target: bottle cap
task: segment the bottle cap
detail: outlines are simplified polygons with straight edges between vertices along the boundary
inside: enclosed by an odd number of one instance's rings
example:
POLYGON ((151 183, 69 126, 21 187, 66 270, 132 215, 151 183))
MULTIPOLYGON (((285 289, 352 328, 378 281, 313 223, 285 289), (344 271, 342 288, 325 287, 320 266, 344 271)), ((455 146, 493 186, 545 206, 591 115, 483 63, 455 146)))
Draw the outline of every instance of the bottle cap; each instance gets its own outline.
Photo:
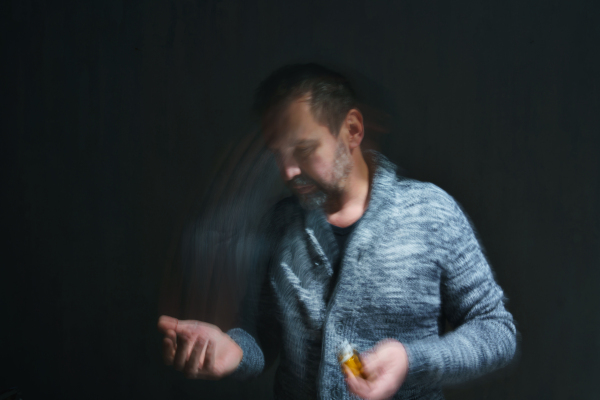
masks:
POLYGON ((343 363, 350 359, 353 355, 354 354, 354 350, 351 344, 346 340, 345 340, 339 345, 338 350, 338 358, 340 359, 340 363, 343 363))

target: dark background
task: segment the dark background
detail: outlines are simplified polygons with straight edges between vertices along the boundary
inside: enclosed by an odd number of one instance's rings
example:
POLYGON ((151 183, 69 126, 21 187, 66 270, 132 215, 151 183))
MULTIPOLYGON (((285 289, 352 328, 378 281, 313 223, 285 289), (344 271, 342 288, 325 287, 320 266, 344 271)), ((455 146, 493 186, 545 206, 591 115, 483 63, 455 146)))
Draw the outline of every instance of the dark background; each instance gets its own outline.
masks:
POLYGON ((390 132, 377 138, 384 153, 418 179, 434 182, 456 197, 474 221, 522 335, 521 354, 517 364, 487 379, 447 390, 447 399, 597 399, 600 364, 599 219, 600 81, 598 77, 599 24, 595 1, 444 1, 440 0, 299 2, 253 1, 12 1, 1 1, 1 98, 3 231, 0 288, 0 389, 19 385, 26 400, 43 398, 254 399, 270 397, 270 375, 249 383, 187 381, 160 363, 160 337, 156 331, 162 275, 185 216, 212 179, 219 156, 256 128, 249 112, 254 87, 273 69, 291 61, 318 61, 339 68, 354 78, 368 103, 390 116, 390 132))

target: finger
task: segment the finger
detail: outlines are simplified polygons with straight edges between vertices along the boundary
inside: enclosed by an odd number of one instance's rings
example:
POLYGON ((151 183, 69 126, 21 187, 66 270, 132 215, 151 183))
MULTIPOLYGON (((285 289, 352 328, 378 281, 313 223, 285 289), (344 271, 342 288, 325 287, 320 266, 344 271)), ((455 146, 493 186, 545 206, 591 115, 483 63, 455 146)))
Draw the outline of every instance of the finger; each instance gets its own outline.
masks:
POLYGON ((179 371, 182 371, 188 358, 192 348, 193 343, 188 339, 184 338, 183 335, 177 335, 177 347, 174 359, 174 368, 179 371))
POLYGON ((362 363, 362 373, 368 380, 372 382, 377 379, 383 372, 387 363, 389 362, 385 356, 385 349, 380 346, 382 345, 377 345, 376 347, 366 352, 360 354, 360 358, 362 363))
POLYGON ((168 365, 172 365, 176 351, 177 345, 175 332, 171 331, 167 331, 166 337, 163 340, 163 354, 164 362, 168 365))
POLYGON ((206 357, 206 352, 209 344, 209 340, 205 340, 202 347, 198 364, 199 365, 199 369, 203 370, 206 368, 204 368, 206 357))
POLYGON ((356 379, 350 368, 345 365, 342 366, 343 370, 344 376, 346 380, 352 379, 356 379))
POLYGON ((376 370, 376 372, 372 373, 362 380, 359 378, 355 387, 356 392, 360 397, 367 398, 371 400, 375 400, 388 399, 396 393, 400 386, 396 381, 393 375, 385 372, 382 367, 376 370))
POLYGON ((206 347, 201 341, 197 340, 194 345, 189 358, 185 364, 184 373, 186 377, 192 379, 198 377, 198 371, 201 367, 200 365, 200 361, 204 348, 206 347))
POLYGON ((348 386, 348 390, 353 393, 361 397, 365 397, 366 389, 362 378, 354 376, 353 372, 348 367, 344 365, 344 374, 346 377, 346 383, 348 386))
POLYGON ((362 365, 361 371, 366 378, 371 381, 375 379, 379 373, 381 366, 381 360, 376 355, 372 353, 364 356, 362 354, 360 358, 362 365))
POLYGON ((167 330, 165 333, 165 337, 170 339, 173 343, 176 347, 177 335, 174 330, 167 330))
POLYGON ((175 353, 175 349, 171 340, 167 338, 163 338, 163 359, 165 364, 171 366, 169 365, 173 365, 173 362, 175 353))
POLYGON ((158 323, 158 330, 164 333, 165 333, 169 330, 171 330, 176 331, 178 324, 178 320, 175 318, 164 315, 159 318, 158 323))
POLYGON ((345 370, 346 380, 349 391, 362 398, 370 398, 371 392, 372 391, 371 387, 370 382, 360 377, 355 377, 349 368, 345 366, 345 370))
POLYGON ((368 369, 362 368, 364 369, 361 369, 362 378, 363 378, 370 382, 373 382, 379 379, 381 375, 381 371, 378 369, 368 369))
POLYGON ((379 356, 376 350, 377 349, 370 349, 370 350, 360 353, 359 358, 360 359, 363 366, 367 366, 370 364, 376 363, 379 358, 379 356))
POLYGON ((218 375, 218 370, 217 372, 215 368, 216 362, 216 350, 214 340, 208 340, 204 351, 205 353, 203 360, 202 372, 212 376, 218 375))

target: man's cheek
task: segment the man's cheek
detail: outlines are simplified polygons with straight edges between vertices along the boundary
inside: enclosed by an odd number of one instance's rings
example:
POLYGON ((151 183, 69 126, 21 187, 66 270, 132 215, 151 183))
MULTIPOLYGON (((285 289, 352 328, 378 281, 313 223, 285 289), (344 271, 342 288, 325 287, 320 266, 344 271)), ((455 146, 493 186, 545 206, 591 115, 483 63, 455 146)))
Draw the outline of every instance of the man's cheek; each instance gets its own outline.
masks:
POLYGON ((311 176, 314 181, 320 183, 326 183, 331 174, 331 168, 328 168, 327 164, 323 160, 319 160, 319 162, 315 162, 312 167, 311 172, 311 176), (325 179, 323 178, 328 177, 325 179))

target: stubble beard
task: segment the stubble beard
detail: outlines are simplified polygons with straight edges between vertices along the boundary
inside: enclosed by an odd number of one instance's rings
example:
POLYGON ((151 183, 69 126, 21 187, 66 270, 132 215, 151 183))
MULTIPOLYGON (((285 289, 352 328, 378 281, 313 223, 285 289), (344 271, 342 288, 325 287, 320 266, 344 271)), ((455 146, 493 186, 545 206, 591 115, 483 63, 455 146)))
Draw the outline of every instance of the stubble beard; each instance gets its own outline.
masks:
POLYGON ((330 184, 319 183, 312 179, 301 174, 290 181, 290 185, 314 185, 317 189, 310 193, 303 194, 295 193, 302 207, 308 210, 312 210, 320 208, 335 208, 335 204, 339 203, 340 198, 347 180, 351 172, 353 164, 349 150, 345 147, 343 142, 339 141, 336 149, 331 182, 330 184))

